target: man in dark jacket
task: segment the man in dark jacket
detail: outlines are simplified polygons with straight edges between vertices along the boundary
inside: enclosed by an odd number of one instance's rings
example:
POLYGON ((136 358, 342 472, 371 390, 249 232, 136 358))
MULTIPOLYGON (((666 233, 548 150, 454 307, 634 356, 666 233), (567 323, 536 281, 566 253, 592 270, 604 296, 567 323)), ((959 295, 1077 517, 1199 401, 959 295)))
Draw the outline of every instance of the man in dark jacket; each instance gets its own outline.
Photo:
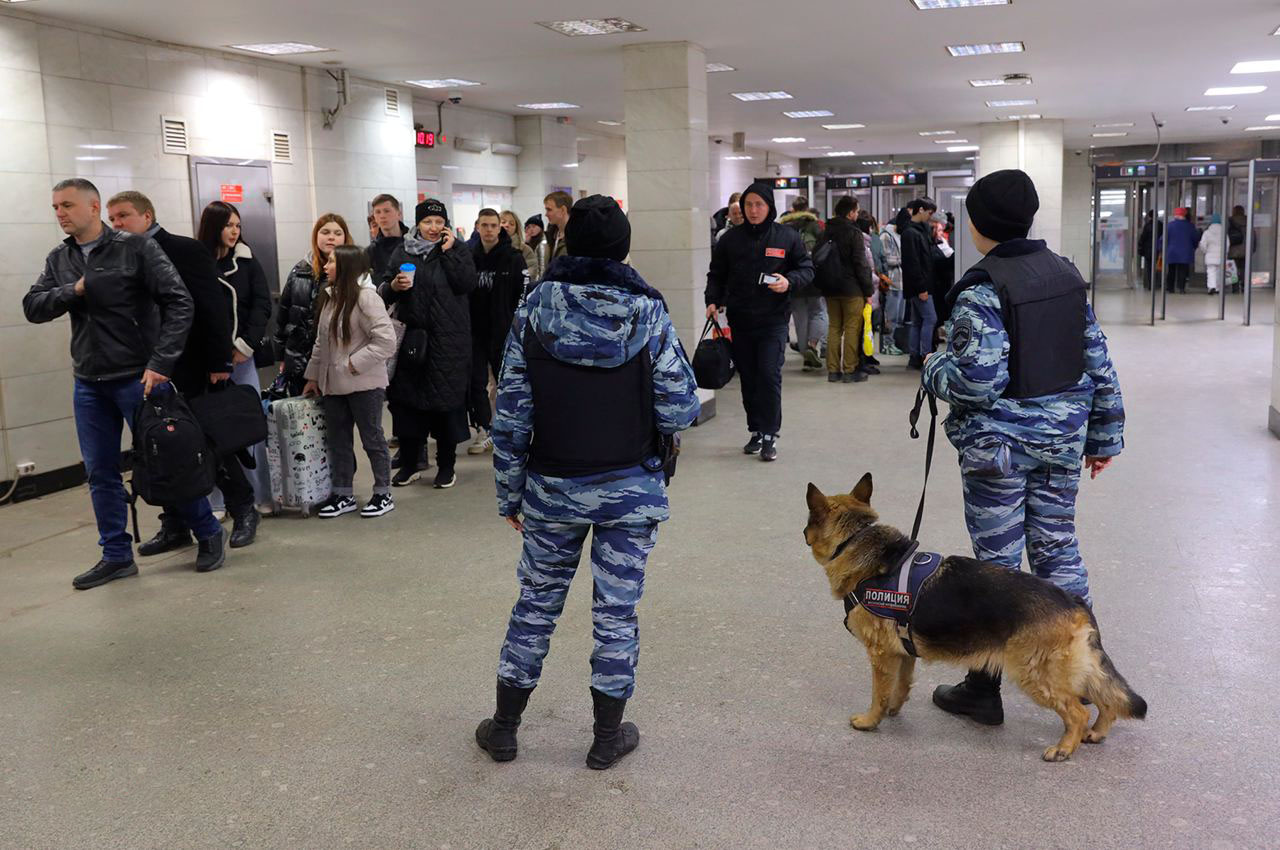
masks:
POLYGON ((837 201, 833 217, 827 222, 825 238, 833 242, 840 258, 842 275, 838 287, 825 293, 830 320, 827 348, 828 381, 849 383, 867 381, 868 372, 863 367, 862 349, 864 304, 872 294, 871 272, 867 264, 863 233, 854 223, 858 213, 858 200, 851 196, 844 196, 837 201))
POLYGON ((371 270, 370 275, 376 286, 393 277, 396 270, 389 267, 391 256, 402 243, 409 230, 402 221, 401 205, 397 198, 389 194, 380 194, 373 198, 371 212, 379 232, 371 242, 367 249, 371 270))
POLYGON ((933 335, 938 316, 929 294, 935 278, 933 266, 934 241, 929 220, 938 207, 929 198, 916 198, 906 206, 910 219, 900 232, 902 255, 903 295, 908 305, 908 319, 910 326, 908 353, 909 357, 908 368, 920 369, 923 365, 924 356, 932 351, 933 335))
POLYGON ((743 400, 752 437, 743 449, 746 454, 758 454, 766 463, 777 458, 776 444, 782 423, 781 396, 782 370, 788 338, 789 292, 792 287, 803 287, 813 280, 814 268, 800 233, 775 221, 776 210, 772 188, 765 182, 754 183, 744 192, 740 201, 746 222, 726 232, 713 248, 705 296, 708 318, 725 306, 733 335, 733 355, 741 380, 743 400))
MULTIPOLYGON (((194 310, 192 324, 185 348, 175 368, 173 383, 188 399, 204 394, 215 384, 230 380, 233 369, 233 327, 235 323, 232 291, 219 280, 213 257, 206 247, 197 240, 167 232, 156 221, 156 211, 150 199, 140 192, 126 191, 113 196, 107 203, 108 218, 115 229, 154 239, 172 262, 193 300, 194 310)), ((235 549, 253 541, 259 519, 254 506, 254 493, 242 468, 234 457, 220 458, 217 482, 234 523, 229 544, 235 549)), ((153 538, 139 545, 138 554, 148 557, 191 545, 191 536, 175 506, 166 506, 161 516, 161 528, 153 538)))
POLYGON ((492 417, 488 386, 491 371, 496 382, 501 373, 502 352, 516 311, 526 287, 528 269, 522 253, 514 247, 509 236, 501 226, 500 213, 487 207, 479 212, 476 223, 477 242, 471 249, 477 276, 477 288, 470 293, 470 308, 472 343, 472 381, 469 391, 469 410, 473 426, 477 429, 475 441, 468 448, 468 454, 480 454, 492 450, 493 444, 489 433, 492 417))
MULTIPOLYGON (((143 398, 169 381, 184 347, 192 316, 192 299, 169 259, 153 240, 110 230, 101 219, 101 201, 97 188, 87 180, 72 177, 55 185, 52 197, 56 220, 68 238, 48 255, 45 268, 22 302, 27 321, 43 324, 69 314, 71 323, 71 353, 75 382, 74 407, 78 438, 88 478, 104 558, 72 582, 77 589, 87 589, 138 573, 127 528, 128 500, 120 473, 120 447, 123 424, 131 421, 143 398)), ((197 570, 213 569, 222 564, 222 530, 204 498, 180 506, 181 516, 202 542, 197 570)))

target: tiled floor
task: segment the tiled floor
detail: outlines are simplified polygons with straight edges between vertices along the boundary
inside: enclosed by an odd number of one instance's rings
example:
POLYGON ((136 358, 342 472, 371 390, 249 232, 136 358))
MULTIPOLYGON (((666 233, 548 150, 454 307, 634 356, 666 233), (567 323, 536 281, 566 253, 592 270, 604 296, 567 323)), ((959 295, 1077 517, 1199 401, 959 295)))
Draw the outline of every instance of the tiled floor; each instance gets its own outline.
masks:
MULTIPOLYGON (((662 529, 643 601, 640 685, 628 715, 642 726, 642 748, 612 772, 592 773, 581 764, 591 735, 587 675, 590 584, 579 577, 522 729, 520 759, 496 766, 473 745, 473 725, 490 711, 497 649, 513 597, 518 537, 496 518, 487 459, 464 459, 457 489, 397 491, 398 509, 384 520, 280 518, 263 523, 259 542, 212 575, 193 574, 188 553, 143 563, 141 577, 78 594, 69 579, 98 557, 84 489, 0 510, 0 845, 6 848, 419 847, 863 847, 1274 848, 1280 820, 1275 734, 1279 680, 1280 443, 1266 431, 1273 327, 1175 320, 1159 327, 1108 325, 1129 412, 1126 453, 1100 480, 1083 484, 1078 520, 1108 652, 1152 708, 1146 722, 1122 722, 1108 741, 1056 766, 1038 758, 1060 723, 1017 692, 1007 696, 1005 726, 984 729, 936 711, 927 693, 958 674, 945 667, 922 667, 912 702, 874 734, 850 730, 846 718, 868 700, 869 670, 801 539, 806 481, 834 491, 872 470, 883 520, 908 527, 920 483, 922 445, 905 434, 914 378, 895 365, 865 385, 831 385, 788 364, 782 460, 769 467, 740 454, 745 431, 734 388, 720 395, 718 418, 690 434, 673 491, 675 519, 662 529)), ((944 443, 931 489, 924 542, 945 552, 967 552, 957 473, 944 443)), ((1140 314, 1140 306, 1110 295, 1102 315, 1140 314)), ((1196 319, 1204 309, 1185 295, 1170 316, 1196 319)))

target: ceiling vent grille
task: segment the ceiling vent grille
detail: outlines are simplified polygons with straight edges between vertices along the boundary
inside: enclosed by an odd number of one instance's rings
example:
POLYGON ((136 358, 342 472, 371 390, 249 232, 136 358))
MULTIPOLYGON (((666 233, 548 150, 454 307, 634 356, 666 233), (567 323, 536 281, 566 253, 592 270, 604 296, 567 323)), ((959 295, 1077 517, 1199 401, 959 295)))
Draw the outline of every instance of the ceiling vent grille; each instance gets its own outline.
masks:
POLYGON ((162 137, 164 153, 171 154, 185 155, 189 153, 189 143, 187 123, 184 118, 169 116, 162 116, 162 137))
POLYGON ((292 163, 292 150, 291 137, 287 132, 277 131, 272 131, 272 161, 278 163, 292 163))
POLYGON ((390 116, 398 117, 400 114, 400 105, 399 90, 392 88, 384 88, 385 106, 385 113, 390 116))

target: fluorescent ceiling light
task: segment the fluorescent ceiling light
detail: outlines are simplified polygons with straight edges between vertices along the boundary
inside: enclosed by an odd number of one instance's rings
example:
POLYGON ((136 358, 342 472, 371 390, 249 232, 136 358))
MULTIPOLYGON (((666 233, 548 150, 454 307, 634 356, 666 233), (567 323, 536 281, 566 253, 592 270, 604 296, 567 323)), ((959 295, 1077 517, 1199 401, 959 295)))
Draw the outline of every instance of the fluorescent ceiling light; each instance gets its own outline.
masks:
POLYGON ((1213 157, 1205 156, 1189 156, 1185 158, 1189 161, 1211 161, 1213 157))
POLYGON ((979 151, 979 146, 977 145, 957 145, 946 148, 949 153, 979 151))
POLYGON ((706 63, 706 73, 728 72, 737 70, 734 67, 723 63, 706 63))
POLYGON ((964 139, 940 139, 934 141, 935 144, 946 145, 951 145, 968 144, 970 140, 964 139))
POLYGON ((917 9, 925 11, 942 9, 990 6, 1009 5, 1012 0, 911 0, 917 9))
POLYGON ((1016 99, 1014 100, 1004 100, 986 101, 987 106, 993 108, 1012 107, 1036 105, 1039 101, 1036 99, 1016 99))
POLYGON ((1235 109, 1235 104, 1231 105, 1203 106, 1195 106, 1187 107, 1185 111, 1190 112, 1215 111, 1226 111, 1235 109))
POLYGON ((551 102, 547 103, 539 103, 517 104, 517 108, 522 108, 534 110, 576 109, 581 107, 575 104, 560 102, 551 102))
POLYGON ((406 80, 404 83, 427 89, 457 88, 478 86, 483 85, 479 82, 455 78, 443 78, 438 79, 406 80))
POLYGON ((459 170, 460 166, 448 164, 443 164, 439 166, 442 170, 459 170))
POLYGON ((228 47, 239 50, 269 55, 286 55, 325 52, 331 52, 332 48, 323 47, 299 42, 283 42, 279 43, 241 44, 228 45, 228 47))
POLYGON ((1134 122, 1119 122, 1117 123, 1101 123, 1093 125, 1095 129, 1116 128, 1123 128, 1134 127, 1134 122))
POLYGON ((579 168, 579 163, 575 162, 573 163, 566 163, 561 167, 568 168, 579 168))
POLYGON ((83 162, 104 161, 109 158, 102 156, 77 156, 74 160, 83 162))
POLYGON ((1245 132, 1257 132, 1276 131, 1280 131, 1280 124, 1275 125, 1245 127, 1245 132))
POLYGON ((856 152, 852 151, 831 151, 826 153, 826 156, 831 157, 847 157, 856 156, 856 152))
POLYGON ((1020 41, 958 45, 948 45, 947 49, 951 56, 958 57, 1023 52, 1025 48, 1024 43, 1020 41))
POLYGON ((921 131, 917 134, 925 137, 932 136, 955 135, 957 131, 951 130, 935 130, 931 131, 921 131))
POLYGON ((772 139, 773 143, 781 144, 802 143, 807 140, 803 137, 776 137, 772 139))
POLYGON ((564 21, 538 21, 537 24, 564 35, 573 37, 618 34, 622 33, 645 32, 645 28, 620 18, 606 18, 602 19, 587 19, 564 21))
POLYGON ((833 146, 827 145, 822 146, 812 146, 808 149, 813 150, 831 150, 833 146))
POLYGON ((623 122, 619 121, 605 120, 598 120, 597 123, 606 126, 614 127, 623 125, 623 122))
POLYGON ((965 157, 965 161, 976 161, 978 157, 974 156, 967 156, 969 157, 965 157))
POLYGON ((754 158, 749 155, 730 155, 723 158, 727 161, 738 161, 751 160, 754 158))
POLYGON ((1280 71, 1280 60, 1256 60, 1254 61, 1244 61, 1236 63, 1231 70, 1231 74, 1244 74, 1267 73, 1280 71))
POLYGON ((124 145, 108 144, 82 144, 77 147, 87 150, 123 150, 128 147, 124 145))
POLYGON ((1129 134, 1126 132, 1096 132, 1092 133, 1092 137, 1097 138, 1125 137, 1129 134))
POLYGON ((1267 116, 1264 120, 1268 122, 1280 122, 1280 114, 1273 114, 1267 116))
POLYGON ((823 124, 822 127, 828 130, 848 130, 865 128, 865 125, 860 123, 847 123, 843 124, 823 124))
POLYGON ((1016 114, 1007 116, 1002 120, 1008 120, 1012 121, 1019 120, 1038 120, 1042 118, 1042 115, 1038 113, 1029 113, 1027 114, 1016 114))
POLYGON ((1255 94, 1263 92, 1268 88, 1263 85, 1255 85, 1253 86, 1228 86, 1212 87, 1206 90, 1204 96, 1225 96, 1255 94))
POLYGON ((738 92, 732 93, 733 97, 745 102, 771 100, 792 99, 792 95, 784 91, 757 91, 755 92, 738 92))
POLYGON ((862 161, 861 164, 864 165, 884 165, 886 161, 876 160, 872 160, 870 161, 862 161))
POLYGON ((819 118, 835 116, 833 112, 829 110, 805 110, 803 111, 787 111, 783 113, 786 117, 794 119, 819 118))
POLYGON ((1014 85, 1028 85, 1032 84, 1032 79, 1028 76, 1014 76, 1009 78, 973 79, 969 80, 969 84, 973 87, 984 87, 1014 85))

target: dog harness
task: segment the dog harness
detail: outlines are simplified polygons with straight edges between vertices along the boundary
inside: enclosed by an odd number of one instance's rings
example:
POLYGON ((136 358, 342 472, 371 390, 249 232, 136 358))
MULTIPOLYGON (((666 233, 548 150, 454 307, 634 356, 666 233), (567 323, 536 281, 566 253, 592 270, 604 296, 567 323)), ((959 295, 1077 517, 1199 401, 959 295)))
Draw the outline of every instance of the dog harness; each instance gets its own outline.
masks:
POLYGON ((898 635, 907 653, 913 657, 918 657, 911 630, 911 619, 920 592, 924 585, 935 573, 941 564, 942 556, 937 553, 918 552, 918 542, 913 541, 896 568, 860 582, 844 599, 846 630, 848 614, 859 605, 875 616, 895 621, 898 635))

